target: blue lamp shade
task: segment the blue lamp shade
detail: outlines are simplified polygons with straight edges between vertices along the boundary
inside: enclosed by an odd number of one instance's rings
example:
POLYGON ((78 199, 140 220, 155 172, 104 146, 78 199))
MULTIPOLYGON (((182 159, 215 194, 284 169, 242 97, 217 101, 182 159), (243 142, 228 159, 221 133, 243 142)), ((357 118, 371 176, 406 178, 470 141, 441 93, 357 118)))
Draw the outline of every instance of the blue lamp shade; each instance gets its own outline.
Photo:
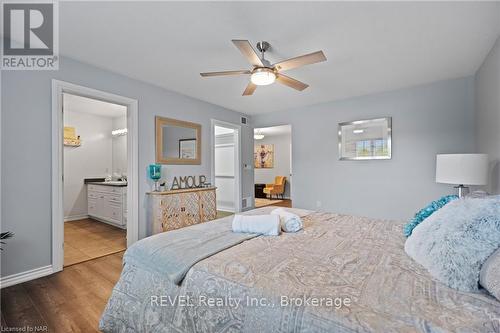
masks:
POLYGON ((161 177, 161 165, 159 164, 150 164, 148 170, 149 168, 149 178, 155 181, 159 180, 161 177))

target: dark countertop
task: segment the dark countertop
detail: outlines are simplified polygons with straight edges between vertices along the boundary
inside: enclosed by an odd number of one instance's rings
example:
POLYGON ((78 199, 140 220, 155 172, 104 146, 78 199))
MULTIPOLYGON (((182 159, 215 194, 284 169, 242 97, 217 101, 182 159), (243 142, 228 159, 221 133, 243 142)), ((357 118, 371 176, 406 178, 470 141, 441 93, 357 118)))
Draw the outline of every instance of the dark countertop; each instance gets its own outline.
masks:
POLYGON ((92 182, 104 182, 105 180, 105 178, 85 178, 84 180, 84 184, 86 184, 92 182))
POLYGON ((110 186, 119 187, 127 187, 127 184, 114 184, 112 181, 111 183, 107 182, 88 182, 85 184, 98 185, 110 186))

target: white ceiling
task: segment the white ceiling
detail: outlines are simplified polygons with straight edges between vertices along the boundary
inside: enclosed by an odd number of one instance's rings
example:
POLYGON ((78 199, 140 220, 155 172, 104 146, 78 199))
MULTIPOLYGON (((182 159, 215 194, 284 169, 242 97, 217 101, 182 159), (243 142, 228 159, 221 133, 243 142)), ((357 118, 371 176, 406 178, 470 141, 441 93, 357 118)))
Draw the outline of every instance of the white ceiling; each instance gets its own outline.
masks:
POLYGON ((266 136, 276 136, 280 135, 291 134, 291 125, 279 125, 281 126, 276 126, 261 128, 255 128, 254 130, 254 134, 262 134, 266 136))
POLYGON ((262 113, 401 88, 440 80, 467 76, 475 73, 500 33, 500 3, 495 2, 221 2, 60 2, 60 48, 61 54, 113 71, 206 101, 249 114, 262 113), (247 69, 251 67, 232 43, 230 39, 248 39, 254 44, 263 38, 273 45, 267 57, 272 62, 323 49, 329 61, 288 71, 287 74, 310 85, 305 91, 299 92, 278 84, 258 88, 253 96, 241 97, 249 77, 200 78, 199 71, 247 69))
POLYGON ((124 106, 89 98, 66 93, 63 96, 63 107, 65 111, 74 112, 87 113, 100 116, 105 117, 113 118, 126 116, 127 108, 124 106))

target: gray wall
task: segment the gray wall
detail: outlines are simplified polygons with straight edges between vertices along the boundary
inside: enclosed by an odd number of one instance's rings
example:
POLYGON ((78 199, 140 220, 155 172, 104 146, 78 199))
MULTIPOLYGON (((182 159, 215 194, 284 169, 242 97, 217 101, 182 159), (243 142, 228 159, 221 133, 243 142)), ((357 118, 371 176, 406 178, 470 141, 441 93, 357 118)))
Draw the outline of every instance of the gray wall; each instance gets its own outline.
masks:
POLYGON ((460 153, 474 152, 475 147, 474 124, 474 81, 473 77, 440 82, 391 92, 377 94, 274 113, 254 116, 253 123, 255 127, 265 127, 284 124, 292 124, 293 205, 302 208, 317 209, 317 202, 321 200, 321 210, 389 219, 407 219, 426 203, 454 190, 451 186, 435 183, 435 156, 439 153, 460 153), (367 161, 338 161, 337 126, 339 122, 375 118, 391 115, 393 122, 392 160, 367 161))
MULTIPOLYGON (((51 264, 51 79, 58 79, 137 99, 139 104, 139 237, 147 236, 146 209, 146 192, 151 189, 151 184, 147 177, 147 166, 155 161, 155 115, 202 123, 202 164, 198 166, 164 166, 168 178, 178 175, 191 175, 204 174, 210 177, 210 119, 214 118, 239 124, 241 114, 151 85, 66 58, 61 58, 60 71, 3 71, 1 81, 1 103, 2 109, 1 120, 1 191, 2 209, 1 213, 2 229, 15 232, 15 238, 8 241, 1 258, 1 277, 51 264)), ((250 127, 242 126, 242 163, 252 164, 253 142, 253 132, 250 127)), ((243 170, 243 197, 253 196, 253 170, 243 170)))
POLYGON ((500 115, 500 37, 476 74, 475 80, 476 86, 476 120, 477 148, 478 152, 489 154, 490 160, 490 175, 488 191, 496 194, 500 193, 500 115))

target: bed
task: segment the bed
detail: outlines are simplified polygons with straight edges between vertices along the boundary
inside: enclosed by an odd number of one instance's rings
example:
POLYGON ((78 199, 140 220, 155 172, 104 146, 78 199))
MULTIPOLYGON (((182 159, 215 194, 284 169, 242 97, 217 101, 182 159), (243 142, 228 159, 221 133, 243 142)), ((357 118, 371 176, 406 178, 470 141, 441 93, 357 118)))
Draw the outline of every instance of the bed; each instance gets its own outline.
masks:
MULTIPOLYGON (((285 234, 275 237, 261 236, 246 240, 200 261, 191 267, 179 285, 175 284, 157 269, 163 263, 157 262, 152 265, 135 261, 128 262, 125 254, 123 271, 101 318, 100 329, 106 332, 500 332, 500 303, 485 292, 469 293, 455 291, 434 280, 425 270, 405 254, 402 222, 383 220, 320 212, 300 211, 304 222, 304 230, 294 234, 285 234)), ((191 227, 199 231, 217 224, 227 224, 231 217, 191 227)), ((246 214, 267 214, 273 207, 263 207, 246 214)))

